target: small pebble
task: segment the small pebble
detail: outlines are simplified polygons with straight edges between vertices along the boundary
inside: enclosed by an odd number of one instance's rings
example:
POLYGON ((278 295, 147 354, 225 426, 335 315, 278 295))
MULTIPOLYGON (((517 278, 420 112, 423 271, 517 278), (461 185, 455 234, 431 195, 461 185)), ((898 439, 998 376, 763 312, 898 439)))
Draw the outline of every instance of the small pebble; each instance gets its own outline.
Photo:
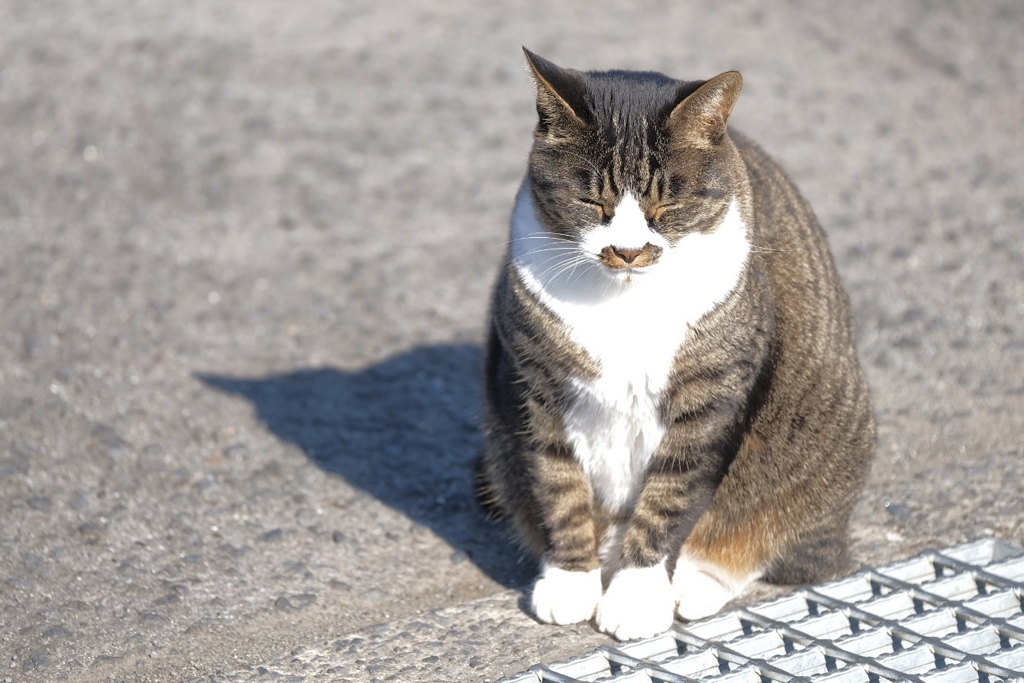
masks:
POLYGON ((51 501, 49 497, 43 496, 31 496, 27 501, 30 507, 36 511, 45 512, 49 512, 51 508, 51 501))
POLYGON ((274 529, 269 531, 260 536, 259 540, 263 542, 271 542, 278 541, 282 539, 284 534, 283 530, 279 528, 274 529))
POLYGON ((86 522, 78 527, 78 531, 81 536, 83 542, 88 545, 96 545, 100 543, 104 537, 105 531, 103 527, 99 524, 91 522, 86 522))

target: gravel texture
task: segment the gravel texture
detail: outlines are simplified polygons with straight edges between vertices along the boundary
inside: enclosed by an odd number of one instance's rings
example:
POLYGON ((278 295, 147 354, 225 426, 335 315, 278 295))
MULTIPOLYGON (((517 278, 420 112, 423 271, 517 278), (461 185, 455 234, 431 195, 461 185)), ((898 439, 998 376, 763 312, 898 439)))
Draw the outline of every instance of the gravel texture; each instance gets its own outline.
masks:
POLYGON ((808 2, 491 2, 206 2, 4 0, 0 2, 0 631, 0 681, 261 680, 259 666, 293 680, 467 680, 490 678, 584 651, 602 640, 587 627, 542 628, 523 614, 518 601, 535 568, 473 504, 471 464, 477 452, 478 364, 488 291, 504 247, 508 213, 529 145, 534 112, 520 44, 569 67, 654 69, 693 79, 740 68, 747 82, 733 121, 786 165, 821 216, 855 308, 863 360, 876 397, 879 459, 854 521, 855 556, 873 565, 987 534, 1024 544, 1024 184, 1024 49, 1024 6, 1016 0, 827 4, 808 2))

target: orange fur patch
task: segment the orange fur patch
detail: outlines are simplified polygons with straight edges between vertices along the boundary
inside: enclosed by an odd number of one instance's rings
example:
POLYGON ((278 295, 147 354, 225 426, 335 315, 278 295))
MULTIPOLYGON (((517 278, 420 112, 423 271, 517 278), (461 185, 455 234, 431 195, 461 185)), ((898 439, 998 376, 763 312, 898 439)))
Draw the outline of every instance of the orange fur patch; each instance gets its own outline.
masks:
MULTIPOLYGON (((751 509, 740 519, 725 519, 713 502, 711 507, 698 521, 683 547, 683 552, 717 566, 734 576, 739 577, 765 570, 784 545, 786 527, 783 510, 776 506, 771 509, 751 509)), ((748 435, 736 460, 754 457, 764 448, 764 442, 755 435, 748 435)))

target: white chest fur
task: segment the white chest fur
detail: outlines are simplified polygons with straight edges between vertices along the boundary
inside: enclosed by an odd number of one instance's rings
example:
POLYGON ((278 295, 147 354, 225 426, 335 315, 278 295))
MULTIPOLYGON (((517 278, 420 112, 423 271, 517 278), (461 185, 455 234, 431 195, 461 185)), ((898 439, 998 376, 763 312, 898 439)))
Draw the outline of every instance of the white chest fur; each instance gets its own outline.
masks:
POLYGON ((636 200, 627 193, 609 225, 592 227, 578 243, 552 236, 539 222, 528 185, 524 185, 517 199, 512 222, 512 254, 514 265, 527 287, 565 324, 571 336, 601 367, 598 378, 574 378, 572 402, 564 418, 566 435, 600 502, 612 512, 622 511, 632 504, 651 458, 665 434, 666 426, 661 411, 662 399, 674 362, 690 327, 734 290, 750 252, 745 227, 735 202, 720 225, 710 234, 690 234, 673 246, 649 228, 636 200), (648 242, 663 248, 659 262, 634 275, 610 271, 597 260, 602 247, 639 248, 648 242))

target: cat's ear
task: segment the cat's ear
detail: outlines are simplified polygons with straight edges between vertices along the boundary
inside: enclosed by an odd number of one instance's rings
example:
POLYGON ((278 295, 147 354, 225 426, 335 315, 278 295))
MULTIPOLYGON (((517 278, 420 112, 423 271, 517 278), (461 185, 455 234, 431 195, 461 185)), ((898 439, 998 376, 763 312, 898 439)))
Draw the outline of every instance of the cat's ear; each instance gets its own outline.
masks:
POLYGON ((558 126, 586 125, 592 119, 586 100, 587 89, 582 74, 574 70, 562 68, 522 47, 537 89, 537 107, 540 129, 545 131, 558 126))
POLYGON ((679 142, 690 145, 704 147, 716 145, 721 141, 726 131, 727 121, 742 89, 742 77, 739 72, 729 71, 712 78, 689 94, 681 93, 680 97, 668 117, 668 125, 673 137, 679 142))

